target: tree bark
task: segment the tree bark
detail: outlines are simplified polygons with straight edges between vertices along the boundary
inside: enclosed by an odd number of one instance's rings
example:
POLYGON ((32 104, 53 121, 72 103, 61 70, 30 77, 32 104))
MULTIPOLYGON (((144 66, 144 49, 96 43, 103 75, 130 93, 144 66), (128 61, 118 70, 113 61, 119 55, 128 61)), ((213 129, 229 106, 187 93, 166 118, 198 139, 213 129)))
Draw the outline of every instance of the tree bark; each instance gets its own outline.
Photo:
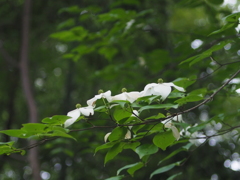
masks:
MULTIPOLYGON (((22 24, 21 40, 20 61, 20 67, 21 79, 23 91, 24 92, 28 107, 29 115, 29 123, 37 123, 38 121, 37 108, 36 104, 31 87, 30 79, 29 74, 28 57, 29 45, 30 17, 31 4, 31 0, 25 0, 23 9, 22 24)), ((34 180, 41 180, 40 173, 40 167, 38 157, 38 148, 34 148, 30 150, 29 149, 28 160, 32 169, 32 173, 33 177, 34 180)), ((34 143, 33 139, 32 141, 31 139, 30 144, 34 143)))

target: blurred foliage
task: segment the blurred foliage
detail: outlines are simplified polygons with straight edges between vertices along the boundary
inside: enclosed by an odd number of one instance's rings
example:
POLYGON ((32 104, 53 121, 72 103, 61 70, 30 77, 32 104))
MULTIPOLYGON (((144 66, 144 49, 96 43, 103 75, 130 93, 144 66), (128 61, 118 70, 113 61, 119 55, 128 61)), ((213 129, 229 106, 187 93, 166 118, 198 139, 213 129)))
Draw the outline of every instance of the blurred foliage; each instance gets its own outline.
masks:
MULTIPOLYGON (((191 79, 195 83, 186 88, 188 95, 194 95, 194 90, 200 90, 196 93, 203 95, 199 99, 206 98, 225 82, 239 67, 238 63, 240 54, 238 29, 235 29, 238 23, 239 13, 233 14, 232 9, 238 7, 239 1, 234 7, 223 5, 223 0, 165 0, 141 1, 137 0, 69 1, 53 2, 55 1, 32 1, 32 9, 30 41, 30 77, 39 112, 39 122, 46 117, 63 114, 73 109, 78 102, 86 107, 86 100, 91 99, 101 88, 105 91, 111 89, 113 94, 118 94, 124 86, 130 91, 141 90, 147 83, 156 82, 158 78, 162 78, 165 82, 175 82, 177 86, 179 79, 184 78, 191 79)), ((174 146, 169 147, 164 151, 160 150, 155 154, 155 146, 149 148, 154 155, 145 160, 147 166, 137 171, 142 165, 138 156, 145 156, 140 153, 136 154, 129 149, 123 151, 104 166, 104 158, 107 151, 102 149, 93 156, 95 148, 103 144, 105 134, 113 130, 104 128, 85 131, 75 131, 70 133, 77 141, 67 138, 58 138, 40 145, 40 157, 42 178, 54 180, 89 179, 105 179, 117 175, 117 171, 121 168, 121 174, 126 174, 125 179, 148 179, 150 174, 156 169, 162 174, 152 176, 152 179, 166 179, 177 173, 176 179, 197 179, 201 180, 210 179, 238 179, 240 168, 234 170, 230 163, 235 161, 239 162, 239 133, 238 128, 222 136, 209 139, 201 145, 197 145, 189 151, 182 150, 176 155, 157 165, 162 160, 170 154, 182 147, 181 141, 174 146), (187 161, 181 165, 175 163, 187 157, 187 161), (157 169, 163 166, 167 167, 169 171, 165 169, 157 169), (134 177, 127 175, 135 172, 134 177), (123 168, 128 165, 131 169, 123 168)), ((208 135, 222 129, 238 126, 239 112, 239 94, 235 92, 240 86, 238 77, 208 103, 194 110, 183 115, 184 121, 191 124, 211 122, 211 126, 200 126, 199 130, 208 135)), ((22 91, 18 68, 0 53, 0 77, 1 81, 0 92, 0 130, 19 129, 28 122, 26 103, 22 91)), ((21 18, 23 1, 4 0, 0 1, 0 34, 1 46, 14 60, 17 65, 19 58, 21 18)), ((27 163, 25 157, 18 154, 13 154, 9 156, 0 156, 0 179, 31 179, 31 169, 27 163)), ((22 147, 27 146, 27 141, 1 134, 0 139, 3 142, 15 141, 15 146, 22 147)), ((100 113, 96 113, 96 126, 113 125, 100 113)), ((195 106, 198 102, 192 102, 187 99, 181 99, 182 106, 180 111, 195 106)), ((73 125, 71 129, 81 129, 91 127, 91 125, 82 120, 73 125)), ((1 147, 11 148, 13 143, 4 143, 1 147)), ((148 144, 151 137, 143 140, 143 143, 148 144)), ((178 111, 170 109, 170 114, 178 111)), ((166 103, 174 101, 169 98, 166 103)))

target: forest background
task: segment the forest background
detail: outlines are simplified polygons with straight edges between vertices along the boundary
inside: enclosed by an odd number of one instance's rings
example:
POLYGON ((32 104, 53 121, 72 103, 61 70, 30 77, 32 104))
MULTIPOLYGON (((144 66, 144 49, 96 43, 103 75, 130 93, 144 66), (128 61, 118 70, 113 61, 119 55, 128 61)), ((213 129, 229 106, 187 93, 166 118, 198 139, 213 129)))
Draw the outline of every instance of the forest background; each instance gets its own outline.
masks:
MULTIPOLYGON (((125 150, 104 165, 104 160, 107 150, 101 150, 94 155, 95 149, 105 143, 104 136, 114 128, 108 127, 114 124, 107 120, 98 121, 94 124, 103 128, 92 128, 85 131, 79 129, 90 128, 91 124, 81 120, 69 128, 76 131, 68 133, 78 141, 64 137, 48 140, 28 140, 0 134, 1 147, 6 146, 5 142, 15 142, 14 147, 26 149, 26 154, 1 154, 0 159, 0 179, 36 179, 66 180, 77 179, 105 179, 116 176, 111 179, 148 179, 152 173, 151 179, 196 179, 203 180, 208 179, 215 180, 222 179, 226 180, 237 179, 240 175, 239 134, 239 97, 240 79, 238 74, 240 61, 239 32, 239 18, 240 2, 236 0, 231 1, 215 0, 142 0, 62 1, 0 0, 0 7, 0 103, 0 130, 19 129, 26 123, 39 123, 42 119, 56 115, 65 115, 79 103, 86 107, 85 102, 97 94, 99 89, 111 90, 113 94, 120 94, 123 87, 130 91, 141 91, 146 84, 156 82, 160 77, 165 82, 177 82, 187 78, 190 82, 184 96, 188 97, 179 102, 181 108, 161 111, 163 114, 181 112, 187 109, 194 107, 210 97, 211 101, 207 101, 191 111, 182 114, 183 121, 193 126, 198 123, 199 136, 193 137, 194 143, 188 150, 181 142, 186 138, 183 134, 178 144, 168 147, 165 151, 160 149, 147 160, 141 170, 135 169, 129 172, 124 169, 117 176, 117 171, 124 166, 138 162, 140 156, 129 149, 125 150), (158 166, 158 162, 172 153, 171 157, 158 166), (173 166, 168 166, 185 158, 184 162, 173 166), (162 173, 152 174, 157 169, 162 167, 162 173), (37 147, 30 147, 33 143, 37 143, 37 147), (232 81, 224 84, 232 77, 232 81)), ((179 131, 185 125, 178 125, 179 131)))

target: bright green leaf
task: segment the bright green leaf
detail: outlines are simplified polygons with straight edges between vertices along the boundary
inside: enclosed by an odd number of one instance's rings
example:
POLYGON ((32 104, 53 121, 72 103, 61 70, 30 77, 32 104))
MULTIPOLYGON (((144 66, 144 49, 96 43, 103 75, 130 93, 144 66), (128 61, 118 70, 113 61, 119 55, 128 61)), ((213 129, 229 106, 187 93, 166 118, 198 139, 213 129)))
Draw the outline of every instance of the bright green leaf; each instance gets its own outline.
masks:
POLYGON ((105 164, 110 160, 111 160, 121 152, 122 152, 123 146, 126 144, 123 142, 121 142, 114 145, 114 146, 110 148, 105 157, 104 164, 105 164))
POLYGON ((158 104, 154 105, 150 105, 144 106, 138 110, 140 111, 140 112, 145 110, 154 109, 168 109, 172 108, 177 109, 178 107, 178 105, 176 104, 158 104))
POLYGON ((144 144, 142 145, 137 148, 136 148, 135 152, 138 154, 140 159, 144 156, 147 155, 155 154, 158 150, 158 147, 153 144, 144 144))
POLYGON ((54 115, 56 116, 44 118, 41 122, 43 123, 55 125, 60 125, 64 124, 65 121, 70 118, 70 117, 63 115, 54 115))
POLYGON ((122 139, 124 139, 127 132, 127 128, 123 127, 115 127, 117 128, 113 129, 112 133, 110 134, 108 138, 110 142, 122 139))
POLYGON ((172 131, 165 131, 167 132, 158 133, 158 134, 154 136, 153 141, 153 142, 155 145, 163 150, 166 150, 167 147, 171 145, 172 145, 175 140, 175 138, 172 133, 172 131))
POLYGON ((127 109, 117 108, 114 110, 113 116, 114 118, 117 122, 125 118, 129 118, 132 114, 130 110, 131 109, 127 109))

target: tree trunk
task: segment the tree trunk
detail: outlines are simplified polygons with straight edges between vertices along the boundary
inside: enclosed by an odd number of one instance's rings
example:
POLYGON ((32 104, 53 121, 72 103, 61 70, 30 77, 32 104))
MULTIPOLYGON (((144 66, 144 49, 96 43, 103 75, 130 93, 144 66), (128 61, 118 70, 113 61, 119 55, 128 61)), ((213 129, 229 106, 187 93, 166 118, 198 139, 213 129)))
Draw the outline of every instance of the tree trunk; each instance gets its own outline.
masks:
MULTIPOLYGON (((23 6, 22 27, 21 41, 20 60, 20 65, 21 79, 23 91, 25 95, 28 107, 29 115, 29 123, 37 123, 38 121, 37 109, 36 104, 34 99, 30 81, 29 72, 28 60, 29 42, 29 30, 30 18, 31 0, 25 0, 24 7, 23 6)), ((34 148, 29 151, 28 158, 28 160, 32 169, 33 177, 34 180, 41 180, 40 173, 40 167, 38 157, 38 148, 34 148)), ((34 143, 33 139, 32 141, 31 139, 30 144, 34 143)))

